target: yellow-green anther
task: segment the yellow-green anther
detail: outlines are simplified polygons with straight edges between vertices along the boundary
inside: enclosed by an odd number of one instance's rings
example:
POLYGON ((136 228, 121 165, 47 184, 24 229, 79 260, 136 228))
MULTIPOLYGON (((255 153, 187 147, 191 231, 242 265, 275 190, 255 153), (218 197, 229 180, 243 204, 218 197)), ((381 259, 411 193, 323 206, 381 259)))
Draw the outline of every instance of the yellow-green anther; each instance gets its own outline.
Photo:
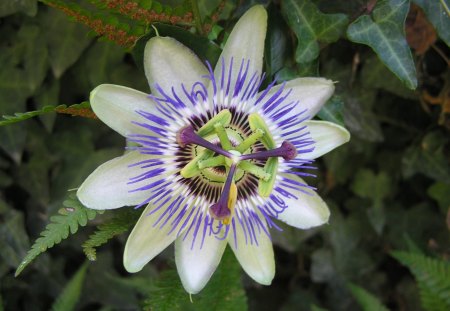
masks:
POLYGON ((271 174, 266 172, 264 168, 256 165, 249 161, 242 161, 238 163, 238 168, 247 172, 265 181, 269 180, 271 176, 271 174))
POLYGON ((218 156, 209 158, 205 160, 199 161, 197 164, 199 169, 201 170, 207 168, 226 165, 225 164, 225 157, 221 155, 218 156))
POLYGON ((212 118, 197 131, 197 134, 202 137, 204 137, 214 132, 215 130, 214 124, 218 123, 222 124, 224 127, 229 125, 230 122, 232 118, 232 114, 231 113, 228 109, 223 109, 225 110, 220 111, 217 115, 212 118))
POLYGON ((214 126, 215 132, 216 132, 221 144, 222 149, 226 150, 227 151, 231 149, 232 147, 232 145, 229 139, 225 129, 223 125, 220 123, 216 123, 214 126))
POLYGON ((238 145, 235 149, 240 152, 243 153, 246 151, 259 140, 261 139, 261 138, 264 134, 265 133, 264 130, 257 128, 254 132, 238 145))
POLYGON ((199 174, 200 172, 199 165, 197 164, 201 161, 204 161, 213 156, 214 152, 210 150, 206 149, 205 149, 185 166, 183 168, 180 172, 180 175, 185 178, 190 178, 195 176, 199 174))
POLYGON ((249 115, 248 119, 250 127, 253 132, 255 132, 259 129, 263 131, 264 135, 259 139, 268 150, 274 149, 277 147, 267 126, 263 119, 257 113, 253 113, 249 115))
POLYGON ((276 157, 272 157, 267 160, 267 161, 264 167, 264 171, 271 175, 270 176, 267 180, 261 179, 259 180, 258 189, 258 193, 263 197, 269 197, 273 189, 276 178, 276 174, 278 169, 278 158, 276 157))

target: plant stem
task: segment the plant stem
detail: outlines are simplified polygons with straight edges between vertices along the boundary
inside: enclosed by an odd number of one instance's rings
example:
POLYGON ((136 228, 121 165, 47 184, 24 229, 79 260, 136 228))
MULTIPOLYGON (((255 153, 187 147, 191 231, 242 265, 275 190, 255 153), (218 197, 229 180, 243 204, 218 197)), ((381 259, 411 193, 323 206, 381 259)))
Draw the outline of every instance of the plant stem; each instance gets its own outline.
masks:
POLYGON ((196 28, 199 34, 203 34, 202 20, 201 19, 200 12, 198 6, 197 0, 190 0, 194 18, 195 22, 196 28))

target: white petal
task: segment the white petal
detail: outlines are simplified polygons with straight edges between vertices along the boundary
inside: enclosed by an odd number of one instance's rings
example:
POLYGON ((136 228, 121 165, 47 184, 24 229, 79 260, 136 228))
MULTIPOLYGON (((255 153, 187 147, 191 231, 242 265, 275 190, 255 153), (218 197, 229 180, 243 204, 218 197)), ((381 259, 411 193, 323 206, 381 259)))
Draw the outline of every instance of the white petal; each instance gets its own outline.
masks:
POLYGON ((181 84, 185 85, 187 91, 191 90, 193 84, 198 81, 208 82, 204 77, 208 72, 205 66, 195 54, 188 48, 174 39, 169 37, 154 37, 147 42, 144 53, 144 66, 146 75, 153 95, 158 93, 154 86, 156 82, 166 93, 171 95, 172 87, 177 91, 177 95, 183 100, 185 96, 182 91, 181 84))
MULTIPOLYGON (((215 237, 215 235, 206 235, 203 244, 201 248, 198 246, 200 242, 197 240, 195 245, 191 249, 192 243, 192 233, 190 233, 183 242, 184 235, 179 237, 175 243, 175 257, 178 273, 179 274, 183 285, 186 291, 191 294, 195 294, 202 290, 211 277, 219 264, 224 251, 227 244, 227 240, 220 240, 215 237)), ((199 232, 197 239, 201 239, 201 232, 199 232)))
MULTIPOLYGON (((244 270, 252 279, 261 284, 266 285, 270 285, 275 274, 275 264, 273 248, 271 239, 263 232, 259 234, 256 231, 258 242, 258 246, 255 243, 251 244, 248 240, 246 244, 245 234, 239 222, 234 216, 235 224, 237 245, 236 245, 233 232, 230 231, 228 241, 236 257, 244 270)), ((262 221, 266 229, 269 230, 264 219, 262 217, 262 221)))
MULTIPOLYGON (((283 116, 283 120, 292 116, 301 114, 306 108, 307 112, 303 116, 311 118, 315 116, 326 102, 330 98, 334 92, 334 83, 330 80, 322 78, 299 78, 285 82, 284 91, 286 94, 290 89, 290 94, 283 102, 287 104, 298 101, 300 102, 283 116)), ((270 96, 279 90, 282 84, 280 84, 272 88, 265 97, 270 99, 270 96)), ((260 105, 264 103, 264 99, 260 104, 260 105)))
POLYGON ((130 205, 138 205, 148 198, 148 193, 144 191, 128 192, 137 188, 141 183, 132 184, 132 185, 127 184, 131 178, 143 173, 139 166, 129 166, 131 165, 150 158, 148 155, 143 155, 136 151, 134 151, 122 156, 111 160, 101 165, 92 173, 88 177, 78 189, 77 194, 80 201, 88 208, 101 210, 106 209, 112 209, 130 205))
POLYGON ((149 204, 140 217, 127 240, 123 257, 125 269, 129 272, 132 273, 140 271, 145 265, 175 240, 177 233, 176 229, 168 235, 172 227, 169 223, 161 228, 159 223, 155 225, 158 219, 165 210, 164 207, 152 214, 149 213, 155 208, 150 204, 149 204))
MULTIPOLYGON (((287 207, 283 212, 278 215, 278 219, 296 228, 305 229, 318 226, 328 222, 330 212, 327 205, 315 191, 305 188, 309 195, 300 191, 298 191, 288 188, 290 189, 286 189, 291 195, 289 196, 277 194, 275 189, 274 194, 281 200, 282 200, 287 207)), ((287 178, 294 179, 300 182, 306 184, 301 178, 289 174, 287 178)))
POLYGON ((350 140, 350 133, 343 127, 331 122, 323 121, 317 121, 309 120, 304 123, 307 127, 307 129, 310 133, 312 138, 315 142, 313 151, 308 153, 303 153, 302 156, 303 159, 315 159, 327 153, 345 143, 350 140))
POLYGON ((263 6, 257 5, 251 8, 242 16, 234 27, 226 43, 220 58, 215 68, 214 74, 216 81, 220 81, 222 73, 222 68, 221 63, 223 58, 225 62, 225 69, 228 73, 228 67, 233 57, 233 68, 231 80, 231 86, 234 86, 242 59, 246 62, 250 59, 249 74, 251 76, 256 72, 261 73, 263 64, 264 43, 266 35, 267 23, 267 13, 263 6))
POLYGON ((97 87, 91 92, 90 101, 92 108, 96 115, 106 124, 111 128, 124 136, 131 134, 142 133, 150 134, 141 127, 132 123, 132 121, 149 123, 146 120, 135 112, 141 110, 160 115, 155 108, 155 103, 145 93, 129 88, 121 86, 108 84, 104 84, 97 87))

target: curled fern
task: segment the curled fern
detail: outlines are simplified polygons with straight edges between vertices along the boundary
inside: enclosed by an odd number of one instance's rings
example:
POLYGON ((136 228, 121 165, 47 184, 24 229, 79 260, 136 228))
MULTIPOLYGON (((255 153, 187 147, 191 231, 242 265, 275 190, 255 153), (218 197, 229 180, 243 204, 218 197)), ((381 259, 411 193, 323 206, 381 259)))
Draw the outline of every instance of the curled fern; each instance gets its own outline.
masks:
POLYGON ((114 237, 123 233, 129 230, 131 226, 135 224, 140 214, 138 211, 131 210, 127 209, 127 210, 122 209, 110 220, 98 226, 96 232, 90 235, 89 239, 84 242, 82 246, 85 254, 88 259, 92 261, 96 261, 96 248, 104 244, 108 241, 114 237))
POLYGON ((63 203, 63 207, 58 211, 59 215, 52 216, 49 223, 40 235, 41 235, 34 243, 23 260, 18 267, 14 276, 18 276, 24 269, 27 266, 38 256, 50 248, 64 240, 71 234, 75 234, 78 230, 80 226, 86 226, 87 222, 95 218, 98 212, 87 208, 82 205, 74 195, 70 195, 63 203))

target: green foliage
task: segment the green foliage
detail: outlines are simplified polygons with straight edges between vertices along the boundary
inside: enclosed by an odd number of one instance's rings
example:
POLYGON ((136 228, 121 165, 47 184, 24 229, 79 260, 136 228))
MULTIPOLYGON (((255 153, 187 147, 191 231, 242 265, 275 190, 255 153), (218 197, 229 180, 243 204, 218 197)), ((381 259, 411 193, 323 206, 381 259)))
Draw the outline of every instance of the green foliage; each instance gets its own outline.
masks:
POLYGON ((379 235, 382 231, 385 224, 385 213, 383 205, 383 201, 391 191, 391 178, 384 172, 380 172, 377 176, 370 170, 362 169, 357 172, 352 185, 352 189, 354 193, 361 197, 370 199, 374 203, 368 213, 370 222, 379 235))
POLYGON ((155 287, 150 293, 149 298, 145 303, 145 310, 177 311, 178 310, 200 310, 235 311, 247 310, 247 299, 241 283, 241 270, 239 265, 231 250, 228 247, 225 252, 218 268, 205 288, 197 295, 191 296, 192 302, 180 283, 179 278, 175 269, 170 269, 163 272, 160 280, 156 282, 155 287))
POLYGON ((18 112, 13 115, 3 115, 3 120, 0 120, 0 126, 9 125, 18 122, 26 120, 33 117, 56 112, 65 113, 76 115, 78 109, 78 114, 82 115, 86 114, 86 110, 91 112, 89 102, 84 102, 68 106, 66 105, 49 105, 45 106, 39 110, 25 112, 25 113, 18 112))
POLYGON ((417 81, 414 63, 404 35, 404 24, 409 8, 409 0, 379 0, 371 15, 364 15, 360 17, 349 26, 347 32, 347 36, 351 41, 368 45, 373 49, 390 70, 396 74, 411 90, 417 88, 417 81))
POLYGON ((51 223, 46 226, 45 230, 41 232, 40 236, 34 243, 29 251, 16 270, 15 275, 18 276, 24 269, 27 266, 38 256, 56 244, 58 244, 64 239, 68 238, 69 234, 75 234, 78 230, 80 226, 86 226, 87 222, 95 218, 98 212, 85 207, 76 199, 75 195, 70 195, 63 203, 63 207, 58 211, 59 215, 52 216, 50 219, 51 223))
POLYGON ((82 244, 83 250, 86 256, 89 260, 94 261, 97 259, 96 252, 96 248, 104 244, 114 237, 123 233, 127 231, 135 224, 139 217, 141 213, 131 210, 126 209, 122 209, 116 213, 114 217, 98 226, 96 231, 82 244))
POLYGON ((332 97, 331 97, 318 113, 317 116, 321 119, 327 121, 333 122, 342 126, 344 126, 343 111, 344 106, 343 99, 336 95, 332 97))
POLYGON ((319 53, 319 43, 331 43, 337 41, 339 37, 343 32, 348 20, 347 16, 343 14, 324 14, 309 0, 302 0, 298 1, 290 0, 283 1, 283 12, 287 17, 287 21, 298 38, 296 54, 296 61, 299 63, 309 63, 318 57, 319 53))
POLYGON ((84 263, 75 274, 67 284, 60 295, 54 303, 52 307, 52 311, 70 311, 74 310, 80 297, 82 290, 88 266, 87 263, 84 263))
POLYGON ((446 44, 450 47, 450 7, 447 0, 442 0, 434 1, 424 0, 412 0, 423 9, 428 19, 433 25, 436 29, 440 37, 444 40, 446 44))
POLYGON ((358 286, 354 284, 349 284, 348 286, 356 300, 357 300, 363 311, 388 311, 388 309, 382 304, 378 298, 363 288, 358 286))
POLYGON ((450 309, 450 263, 446 260, 439 260, 428 257, 421 254, 396 251, 391 254, 404 265, 408 267, 417 280, 420 291, 422 305, 425 310, 432 311, 444 311, 450 309))
POLYGON ((37 10, 37 0, 5 0, 0 2, 0 17, 2 17, 19 12, 22 12, 28 15, 33 16, 36 14, 37 10))

